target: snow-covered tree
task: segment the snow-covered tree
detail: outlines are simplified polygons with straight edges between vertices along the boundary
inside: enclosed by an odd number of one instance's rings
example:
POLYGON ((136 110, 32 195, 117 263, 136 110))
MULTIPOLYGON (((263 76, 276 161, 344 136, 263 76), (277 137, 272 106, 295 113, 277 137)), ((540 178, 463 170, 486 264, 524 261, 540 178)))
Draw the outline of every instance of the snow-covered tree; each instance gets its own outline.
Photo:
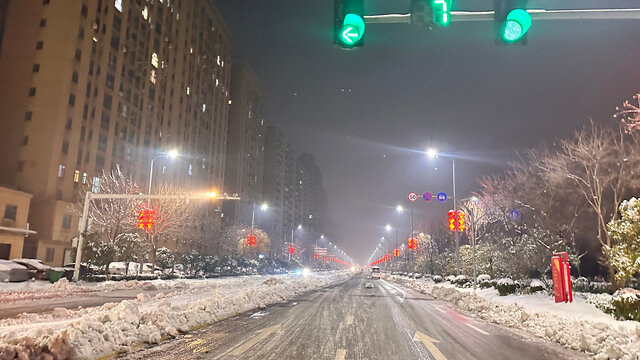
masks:
POLYGON ((620 120, 627 132, 631 132, 635 131, 640 130, 640 94, 635 94, 633 98, 637 104, 632 104, 629 100, 625 100, 622 105, 622 108, 616 106, 616 113, 614 113, 613 117, 620 120))
POLYGON ((175 257, 173 253, 169 249, 165 247, 161 247, 156 250, 156 265, 163 269, 172 268, 175 263, 175 257))
MULTIPOLYGON (((113 243, 119 234, 130 231, 136 228, 137 215, 140 205, 140 200, 128 199, 97 199, 90 203, 88 219, 88 232, 101 233, 105 234, 107 241, 113 243)), ((103 172, 101 176, 93 180, 88 181, 81 189, 76 202, 73 206, 74 211, 78 214, 82 214, 85 198, 85 193, 89 191, 106 194, 138 194, 141 190, 132 178, 123 174, 118 166, 116 169, 110 172, 103 172)))
POLYGON ((103 234, 97 233, 90 233, 85 235, 83 245, 82 262, 99 267, 107 267, 109 263, 113 262, 117 253, 113 243, 109 241, 105 241, 103 234))
MULTIPOLYGON (((115 256, 116 261, 126 262, 126 270, 128 274, 129 263, 143 263, 148 257, 148 249, 144 238, 138 232, 128 232, 117 235, 114 242, 115 256)), ((138 267, 141 269, 142 265, 138 267)))
POLYGON ((608 225, 609 235, 614 241, 609 245, 604 248, 604 252, 615 272, 615 279, 619 285, 623 285, 628 281, 633 278, 634 274, 640 271, 640 199, 632 198, 622 202, 619 208, 620 215, 620 219, 612 220, 608 225))

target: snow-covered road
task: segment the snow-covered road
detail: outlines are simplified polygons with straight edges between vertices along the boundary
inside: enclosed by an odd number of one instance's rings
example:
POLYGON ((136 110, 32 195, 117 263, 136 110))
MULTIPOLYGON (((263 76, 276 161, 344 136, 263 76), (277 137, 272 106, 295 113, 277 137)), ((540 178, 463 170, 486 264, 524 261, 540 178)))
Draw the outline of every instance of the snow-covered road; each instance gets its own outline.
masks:
MULTIPOLYGON (((43 289, 31 291, 36 299, 43 290, 58 294, 51 299, 84 299, 78 293, 100 294, 105 299, 112 293, 138 291, 137 299, 114 302, 108 302, 100 306, 76 309, 55 308, 52 312, 22 314, 16 317, 0 320, 0 360, 17 358, 21 351, 28 358, 38 358, 38 353, 49 353, 61 358, 91 359, 102 355, 129 350, 132 345, 139 343, 157 343, 164 337, 173 336, 238 313, 280 302, 292 297, 348 278, 351 274, 341 273, 317 273, 303 278, 294 275, 260 276, 189 281, 163 281, 103 284, 83 290, 74 289, 75 285, 62 283, 52 289, 43 289)), ((21 302, 28 303, 29 291, 18 294, 21 302)), ((5 303, 11 303, 5 295, 5 303)))

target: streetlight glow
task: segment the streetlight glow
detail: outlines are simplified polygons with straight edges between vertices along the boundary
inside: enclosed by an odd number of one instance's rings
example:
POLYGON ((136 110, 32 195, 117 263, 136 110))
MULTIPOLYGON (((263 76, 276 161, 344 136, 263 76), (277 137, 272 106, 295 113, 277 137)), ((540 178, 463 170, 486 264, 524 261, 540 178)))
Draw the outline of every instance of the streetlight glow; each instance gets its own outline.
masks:
POLYGON ((438 150, 434 148, 431 148, 427 149, 426 153, 429 158, 436 158, 438 154, 438 150))
POLYGON ((267 203, 263 203, 260 208, 261 208, 262 211, 264 211, 268 210, 268 205, 267 203))
POLYGON ((170 159, 175 159, 179 154, 177 149, 174 149, 167 152, 167 157, 172 158, 170 159))
POLYGON ((401 205, 398 205, 396 209, 399 213, 403 213, 404 209, 401 205))
POLYGON ((393 230, 392 229, 391 225, 387 224, 386 226, 386 230, 389 231, 393 230))
POLYGON ((216 196, 216 192, 214 191, 210 191, 212 192, 208 192, 204 194, 208 197, 215 198, 216 196))
POLYGON ((302 225, 300 223, 300 226, 299 224, 297 228, 300 230, 302 229, 302 225))

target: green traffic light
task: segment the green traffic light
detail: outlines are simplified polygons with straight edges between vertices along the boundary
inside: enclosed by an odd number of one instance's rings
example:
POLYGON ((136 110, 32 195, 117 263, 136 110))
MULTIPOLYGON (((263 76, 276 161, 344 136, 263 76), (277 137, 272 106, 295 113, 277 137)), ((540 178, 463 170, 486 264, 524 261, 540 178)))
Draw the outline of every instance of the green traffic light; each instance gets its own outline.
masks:
POLYGON ((346 46, 352 46, 356 44, 363 36, 365 31, 365 25, 364 20, 361 16, 354 14, 347 14, 343 21, 343 25, 340 32, 339 37, 340 42, 346 46))
POLYGON ((503 31, 502 37, 504 41, 510 42, 514 42, 522 39, 529 29, 531 27, 532 21, 531 15, 525 10, 521 9, 513 9, 507 16, 503 31))

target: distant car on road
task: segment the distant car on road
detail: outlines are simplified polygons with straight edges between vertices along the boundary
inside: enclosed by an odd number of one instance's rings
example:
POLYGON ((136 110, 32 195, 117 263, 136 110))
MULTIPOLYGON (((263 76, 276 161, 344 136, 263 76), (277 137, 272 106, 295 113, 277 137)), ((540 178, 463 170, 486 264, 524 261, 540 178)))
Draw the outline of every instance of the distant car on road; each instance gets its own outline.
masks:
POLYGON ((371 279, 376 280, 380 279, 381 277, 381 271, 380 267, 376 266, 373 266, 371 269, 371 279))
POLYGON ((364 287, 367 288, 374 288, 374 284, 370 282, 368 282, 364 284, 364 287))
POLYGON ((17 282, 24 281, 29 279, 29 273, 26 267, 17 263, 11 261, 5 260, 0 260, 0 282, 6 282, 4 281, 13 282, 17 282))
POLYGON ((13 262, 21 265, 27 268, 30 278, 41 280, 49 280, 49 272, 51 269, 51 267, 45 264, 40 260, 36 259, 18 258, 10 260, 13 262))

